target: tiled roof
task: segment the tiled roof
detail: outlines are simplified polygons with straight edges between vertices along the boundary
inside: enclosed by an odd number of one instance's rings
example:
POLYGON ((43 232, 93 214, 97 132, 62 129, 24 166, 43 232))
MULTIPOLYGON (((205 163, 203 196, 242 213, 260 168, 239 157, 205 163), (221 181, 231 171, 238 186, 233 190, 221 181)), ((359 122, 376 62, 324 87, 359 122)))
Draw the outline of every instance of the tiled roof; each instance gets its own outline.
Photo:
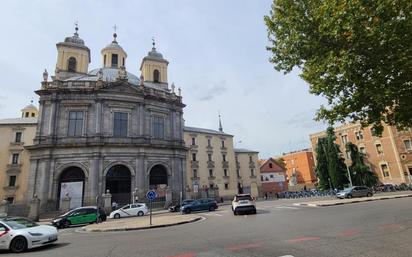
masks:
POLYGON ((185 126, 184 129, 185 132, 205 133, 210 134, 220 135, 229 136, 234 136, 220 131, 209 129, 193 127, 189 127, 185 126))
POLYGON ((37 117, 30 117, 26 118, 19 118, 1 119, 0 121, 0 125, 13 124, 37 124, 37 117))

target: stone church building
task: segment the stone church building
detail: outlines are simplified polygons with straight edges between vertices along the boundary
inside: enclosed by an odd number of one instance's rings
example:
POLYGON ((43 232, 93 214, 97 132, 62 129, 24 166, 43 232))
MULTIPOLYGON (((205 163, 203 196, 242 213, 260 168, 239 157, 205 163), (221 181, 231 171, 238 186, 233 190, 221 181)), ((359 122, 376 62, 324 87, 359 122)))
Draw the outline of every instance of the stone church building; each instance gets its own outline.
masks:
POLYGON ((187 151, 184 144, 183 131, 184 126, 182 97, 179 89, 177 94, 173 84, 169 87, 167 76, 168 61, 153 47, 143 59, 140 68, 141 75, 137 76, 127 71, 127 54, 119 44, 115 33, 111 42, 101 50, 102 63, 100 68, 89 70, 90 50, 79 36, 77 27, 74 35, 57 44, 57 60, 55 73, 50 79, 46 70, 43 75, 44 79, 40 89, 35 92, 39 95, 39 113, 36 133, 32 145, 25 148, 30 151, 30 167, 27 196, 29 200, 36 195, 41 201, 42 211, 58 209, 62 198, 68 195, 71 199, 71 207, 96 204, 102 194, 109 189, 114 201, 120 203, 130 203, 135 192, 141 200, 149 188, 157 189, 161 198, 166 188, 171 189, 173 198, 178 199, 181 191, 185 192, 186 157, 187 151))

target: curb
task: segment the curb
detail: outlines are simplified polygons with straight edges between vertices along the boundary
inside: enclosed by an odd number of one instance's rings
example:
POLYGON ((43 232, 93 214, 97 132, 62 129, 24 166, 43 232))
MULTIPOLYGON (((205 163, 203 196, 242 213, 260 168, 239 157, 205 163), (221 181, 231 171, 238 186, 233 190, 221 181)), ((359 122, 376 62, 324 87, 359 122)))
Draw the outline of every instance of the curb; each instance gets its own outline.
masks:
POLYGON ((83 232, 108 232, 125 231, 142 230, 149 229, 166 227, 179 225, 196 222, 197 221, 203 220, 206 218, 202 217, 197 217, 195 218, 187 221, 183 221, 175 223, 159 225, 155 225, 143 227, 120 228, 104 229, 87 229, 83 228, 82 231, 83 232))
POLYGON ((355 203, 368 202, 375 201, 392 199, 403 198, 412 197, 412 193, 411 195, 406 195, 392 196, 382 197, 378 199, 357 200, 356 200, 348 202, 338 202, 329 204, 315 203, 295 203, 292 205, 299 206, 320 207, 325 207, 338 205, 342 205, 355 203))

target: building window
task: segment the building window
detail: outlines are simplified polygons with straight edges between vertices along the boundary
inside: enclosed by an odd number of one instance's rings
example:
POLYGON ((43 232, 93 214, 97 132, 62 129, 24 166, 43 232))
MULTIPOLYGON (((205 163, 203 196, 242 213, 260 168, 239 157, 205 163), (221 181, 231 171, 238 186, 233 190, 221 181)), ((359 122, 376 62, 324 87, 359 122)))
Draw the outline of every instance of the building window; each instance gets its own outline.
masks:
POLYGON ((222 155, 223 161, 226 161, 226 155, 224 154, 222 155))
POLYGON ((155 83, 159 83, 160 81, 160 74, 159 70, 155 69, 153 72, 153 80, 155 83))
POLYGON ((227 173, 227 169, 224 169, 224 176, 227 177, 228 176, 227 173))
POLYGON ((104 63, 103 65, 105 68, 106 64, 106 55, 104 55, 104 63))
POLYGON ((210 184, 209 186, 210 190, 214 190, 214 184, 210 184))
POLYGON ((196 141, 194 137, 192 137, 192 145, 196 145, 196 141))
POLYGON ((16 185, 16 176, 9 176, 9 182, 8 186, 13 187, 16 185))
POLYGON ((238 168, 236 171, 238 179, 239 178, 241 177, 240 174, 240 170, 238 168))
POLYGON ((273 180, 274 176, 273 173, 272 175, 271 173, 270 178, 272 178, 273 180))
POLYGON ((261 175, 261 181, 264 181, 264 177, 265 176, 261 175))
POLYGON ((378 135, 376 131, 376 129, 372 128, 369 130, 371 131, 371 135, 375 137, 379 136, 378 135))
POLYGON ((291 161, 291 165, 294 165, 295 164, 295 160, 293 158, 291 161))
POLYGON ((225 148, 225 143, 222 139, 221 143, 221 147, 224 148, 225 148))
POLYGON ((68 60, 68 69, 66 69, 70 72, 76 72, 76 58, 72 57, 71 56, 68 60))
POLYGON ((119 112, 115 112, 114 115, 114 124, 113 135, 116 136, 121 137, 125 137, 127 136, 128 118, 128 113, 119 112))
POLYGON ((343 144, 346 144, 348 142, 347 135, 342 135, 341 138, 343 144))
POLYGON ((122 61, 122 66, 125 67, 125 58, 123 56, 122 61))
POLYGON ((360 146, 362 147, 359 147, 359 152, 363 154, 364 156, 366 154, 366 150, 364 146, 360 146))
POLYGON ((208 154, 208 161, 212 161, 212 154, 208 154))
POLYGON ((381 169, 382 173, 383 173, 383 177, 389 177, 390 175, 389 169, 387 164, 382 164, 380 165, 381 169))
POLYGON ((14 153, 12 156, 12 164, 18 164, 19 162, 19 154, 18 153, 14 153))
POLYGON ((383 154, 383 149, 381 144, 380 143, 376 143, 378 144, 375 144, 377 152, 379 155, 383 154))
POLYGON ((404 142, 405 148, 407 151, 412 149, 411 141, 409 139, 407 140, 402 141, 404 142))
POLYGON ((254 176, 254 169, 251 169, 250 172, 251 176, 254 176))
POLYGON ((362 131, 359 131, 355 132, 356 139, 359 140, 363 140, 364 139, 363 132, 362 131))
POLYGON ((6 200, 7 201, 11 204, 14 202, 14 197, 7 197, 6 200))
POLYGON ((83 117, 84 115, 82 111, 72 111, 70 112, 69 113, 69 121, 68 132, 68 136, 80 136, 82 135, 83 121, 83 117))
POLYGON ((249 162, 253 162, 253 160, 252 156, 249 156, 249 162))
POLYGON ((163 138, 164 136, 164 118, 160 116, 154 116, 153 121, 154 133, 154 137, 157 138, 163 138))
POLYGON ((194 152, 192 155, 192 161, 196 161, 196 154, 194 152))
POLYGON ((35 113, 31 113, 31 117, 35 117, 35 113))
POLYGON ((273 164, 271 163, 269 163, 269 168, 273 168, 273 164))
POLYGON ((213 177, 213 170, 211 169, 209 169, 209 177, 213 177))
POLYGON ((29 116, 29 112, 25 112, 25 117, 28 118, 29 116))
POLYGON ((197 169, 193 169, 193 177, 195 178, 199 177, 197 175, 197 169))
POLYGON ((224 184, 225 190, 228 190, 229 188, 229 184, 227 183, 224 184))
POLYGON ((112 58, 111 62, 112 60, 111 65, 112 63, 111 67, 116 68, 118 67, 118 55, 116 54, 112 54, 112 58))
POLYGON ((16 143, 20 143, 21 141, 22 136, 22 132, 16 132, 15 135, 15 141, 16 143))
POLYGON ((209 139, 207 139, 208 146, 210 147, 211 145, 211 140, 209 139))

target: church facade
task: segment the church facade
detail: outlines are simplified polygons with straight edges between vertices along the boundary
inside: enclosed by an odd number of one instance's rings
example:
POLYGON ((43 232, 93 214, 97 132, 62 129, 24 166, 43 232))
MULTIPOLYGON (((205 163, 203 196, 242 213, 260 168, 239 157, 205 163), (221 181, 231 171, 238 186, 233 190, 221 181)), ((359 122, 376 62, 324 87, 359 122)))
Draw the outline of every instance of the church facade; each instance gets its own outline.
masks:
POLYGON ((113 34, 113 41, 101 50, 102 63, 100 68, 89 70, 90 50, 79 36, 77 29, 74 35, 57 44, 57 60, 55 73, 50 80, 47 71, 43 74, 44 79, 40 89, 35 92, 39 95, 39 113, 36 133, 32 145, 26 148, 30 153, 30 168, 28 182, 27 200, 37 196, 41 201, 41 210, 58 210, 63 197, 69 196, 71 200, 71 208, 86 205, 95 205, 101 195, 109 190, 112 195, 112 200, 120 204, 131 202, 133 197, 143 198, 148 189, 156 189, 162 198, 166 189, 171 190, 173 199, 177 199, 181 192, 185 193, 186 175, 186 149, 183 137, 183 105, 180 89, 176 92, 173 84, 169 87, 167 76, 168 61, 153 47, 141 63, 139 77, 125 70, 127 54, 117 41, 117 34, 113 34))

